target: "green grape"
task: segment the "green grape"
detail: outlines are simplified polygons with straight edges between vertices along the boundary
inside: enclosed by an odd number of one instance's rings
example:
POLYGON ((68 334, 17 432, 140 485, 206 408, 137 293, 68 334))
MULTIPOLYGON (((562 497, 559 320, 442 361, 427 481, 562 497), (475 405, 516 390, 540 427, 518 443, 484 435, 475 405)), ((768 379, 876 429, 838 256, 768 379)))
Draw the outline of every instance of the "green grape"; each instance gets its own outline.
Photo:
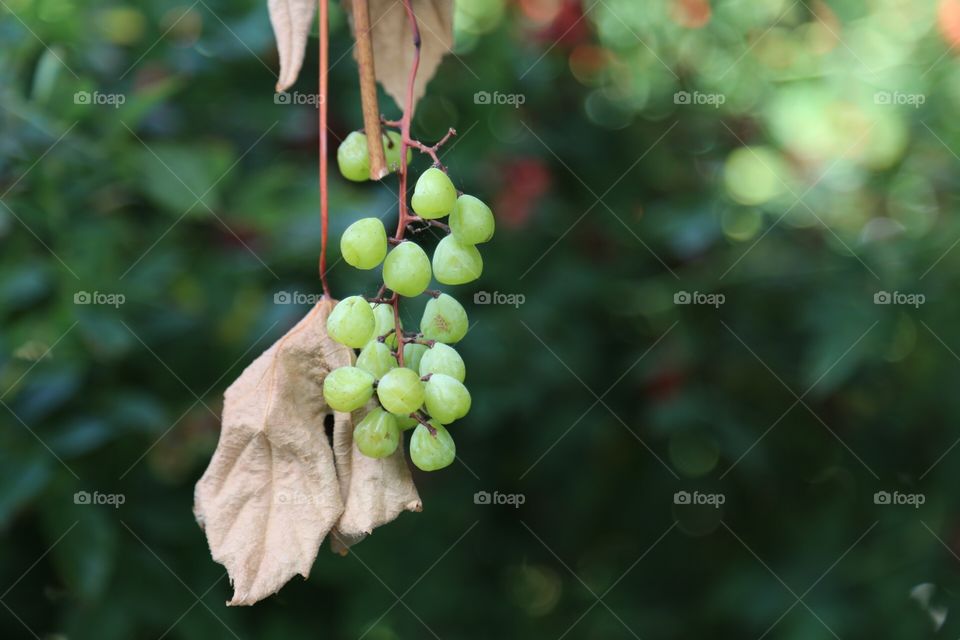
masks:
POLYGON ((331 371, 325 378, 323 384, 323 396, 328 405, 337 411, 348 412, 353 411, 361 407, 372 397, 374 377, 368 372, 353 366, 344 366, 331 371))
MULTIPOLYGON (((400 163, 400 159, 401 143, 402 139, 401 134, 395 131, 388 131, 386 134, 388 140, 384 140, 384 150, 386 162, 391 171, 395 171, 399 169, 400 163)), ((408 165, 412 159, 412 150, 408 147, 406 162, 408 165)))
POLYGON ((451 377, 462 383, 465 378, 465 366, 461 357, 455 349, 438 341, 425 352, 420 360, 419 372, 422 377, 428 374, 443 374, 451 377))
POLYGON ((402 416, 396 415, 398 416, 394 416, 401 431, 405 431, 410 429, 414 427, 419 424, 418 420, 407 415, 402 416))
POLYGON ((383 223, 379 219, 370 217, 359 220, 350 225, 344 232, 340 241, 341 254, 346 262, 357 269, 367 270, 378 266, 385 258, 387 251, 387 238, 383 223))
POLYGON ((455 207, 457 195, 456 190, 450 179, 444 172, 437 168, 429 168, 417 180, 411 202, 411 206, 420 217, 427 219, 436 219, 450 214, 455 207))
POLYGON ((389 346, 376 340, 371 340, 367 344, 361 351, 356 362, 356 367, 368 372, 374 376, 378 380, 392 369, 398 366, 397 360, 394 356, 389 346))
POLYGON ((426 426, 419 424, 414 431, 410 441, 410 454, 412 462, 420 469, 426 471, 438 470, 450 465, 456 457, 456 448, 453 440, 446 428, 436 420, 431 420, 430 424, 436 430, 436 435, 430 433, 426 426))
POLYGON ((354 441, 361 453, 372 458, 383 458, 392 454, 397 448, 400 437, 400 430, 395 417, 379 408, 374 408, 364 417, 356 427, 353 434, 354 441))
POLYGON ((420 325, 424 338, 448 344, 456 343, 464 337, 468 329, 468 320, 466 312, 460 303, 450 295, 443 293, 436 298, 431 298, 425 306, 420 325))
POLYGON ((471 407, 471 396, 466 388, 461 382, 450 376, 442 374, 432 374, 430 378, 425 385, 425 407, 430 416, 443 424, 448 424, 466 415, 471 407))
POLYGON ((391 290, 403 296, 412 297, 420 295, 429 285, 431 277, 430 261, 423 249, 414 242, 408 241, 400 244, 391 250, 386 257, 383 268, 383 277, 385 285, 391 290))
POLYGON ((371 339, 375 340, 382 336, 389 334, 385 340, 386 344, 392 348, 395 348, 397 344, 396 332, 390 333, 396 326, 392 305, 381 303, 371 303, 375 319, 375 328, 371 339))
POLYGON ((337 151, 337 162, 341 173, 346 179, 357 182, 362 182, 369 179, 370 161, 366 135, 359 131, 353 131, 340 144, 337 151))
POLYGON ((424 386, 416 372, 404 367, 394 369, 390 371, 380 379, 377 389, 378 398, 385 409, 393 414, 402 415, 407 415, 417 410, 424 404, 424 386))
POLYGON ((406 343, 404 347, 404 366, 416 372, 419 372, 421 359, 427 350, 426 345, 415 343, 406 343))
POLYGON ((486 204, 473 196, 464 194, 460 196, 449 218, 449 224, 453 236, 463 245, 473 245, 489 241, 493 236, 495 228, 495 220, 492 212, 486 204))
POLYGON ((477 279, 481 275, 483 267, 482 257, 475 246, 462 244, 452 235, 448 235, 439 242, 435 249, 432 262, 434 274, 438 282, 453 285, 464 284, 477 279))
POLYGON ((329 315, 327 321, 327 331, 329 336, 338 343, 354 348, 361 348, 370 340, 374 332, 375 322, 373 312, 368 302, 362 296, 350 296, 338 302, 329 315))

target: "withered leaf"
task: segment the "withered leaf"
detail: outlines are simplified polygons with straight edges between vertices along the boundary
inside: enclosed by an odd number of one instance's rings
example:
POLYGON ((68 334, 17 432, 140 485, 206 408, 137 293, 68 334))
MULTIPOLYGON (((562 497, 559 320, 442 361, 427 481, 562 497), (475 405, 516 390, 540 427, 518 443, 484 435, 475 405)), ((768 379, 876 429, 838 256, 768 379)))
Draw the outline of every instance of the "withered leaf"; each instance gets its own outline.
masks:
MULTIPOLYGON (((405 104, 408 79, 414 56, 413 38, 407 15, 401 0, 369 0, 369 8, 375 70, 377 79, 402 110, 405 104)), ((424 93, 427 84, 434 74, 444 55, 451 50, 453 43, 453 0, 412 0, 412 7, 416 16, 422 42, 420 63, 414 88, 414 105, 424 93)), ((351 0, 343 0, 348 12, 351 7, 351 0)))
MULTIPOLYGON (((326 334, 326 320, 334 302, 324 298, 289 332, 254 361, 225 392, 222 434, 209 466, 196 486, 194 514, 205 531, 213 558, 226 567, 235 591, 230 605, 250 605, 276 592, 295 574, 307 576, 324 537, 341 517, 344 507, 332 453, 324 428, 324 419, 334 412, 323 402, 322 381, 331 369, 353 363, 353 351, 332 341, 326 334)), ((345 430, 352 420, 345 414, 334 414, 345 430)))
POLYGON ((402 437, 396 452, 386 458, 376 459, 363 455, 353 443, 353 427, 371 407, 366 407, 354 413, 352 421, 336 421, 333 439, 334 454, 344 502, 344 511, 331 537, 333 551, 344 554, 350 546, 359 542, 376 528, 393 520, 405 510, 418 512, 422 510, 422 504, 415 486, 404 454, 402 437))
POLYGON ((276 88, 277 92, 284 91, 295 83, 303 62, 308 38, 317 6, 317 0, 268 0, 269 15, 277 43, 280 65, 280 70, 276 88))

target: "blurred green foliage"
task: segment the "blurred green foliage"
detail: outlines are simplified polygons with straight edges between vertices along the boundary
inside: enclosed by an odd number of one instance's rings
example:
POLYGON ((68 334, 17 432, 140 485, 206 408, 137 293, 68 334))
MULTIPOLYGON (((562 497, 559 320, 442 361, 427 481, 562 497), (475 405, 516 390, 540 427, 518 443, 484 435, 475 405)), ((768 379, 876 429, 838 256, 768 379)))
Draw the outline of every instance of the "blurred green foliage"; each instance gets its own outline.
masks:
MULTIPOLYGON (((0 635, 5 638, 333 638, 644 637, 956 637, 960 543, 957 510, 959 396, 950 391, 960 369, 957 206, 960 3, 936 2, 632 0, 461 0, 457 6, 457 54, 447 58, 418 109, 414 135, 431 142, 452 125, 460 132, 442 155, 459 187, 492 203, 500 225, 481 280, 458 293, 467 303, 480 291, 524 295, 523 305, 467 304, 475 325, 462 345, 475 407, 454 433, 464 465, 417 478, 426 510, 402 516, 341 559, 323 549, 310 576, 251 609, 226 609, 230 586, 191 515, 192 489, 216 444, 221 393, 242 368, 306 312, 306 304, 275 304, 276 293, 316 294, 319 233, 316 182, 315 44, 288 105, 271 94, 277 65, 264 2, 203 0, 197 3, 7 0, 0 4, 0 467, 0 635), (524 494, 522 507, 474 504, 477 491, 524 494), (677 491, 723 495, 721 506, 674 504, 677 491), (120 506, 76 504, 80 491, 123 495, 120 506), (924 497, 920 507, 875 503, 877 491, 924 497), (721 305, 675 304, 679 292, 723 296, 721 305)), ((333 8, 331 123, 335 139, 360 126, 359 98, 345 15, 333 8)), ((393 216, 396 183, 355 185, 331 180, 332 237, 360 216, 393 216)), ((332 272, 335 293, 371 292, 375 279, 337 264, 332 272)))

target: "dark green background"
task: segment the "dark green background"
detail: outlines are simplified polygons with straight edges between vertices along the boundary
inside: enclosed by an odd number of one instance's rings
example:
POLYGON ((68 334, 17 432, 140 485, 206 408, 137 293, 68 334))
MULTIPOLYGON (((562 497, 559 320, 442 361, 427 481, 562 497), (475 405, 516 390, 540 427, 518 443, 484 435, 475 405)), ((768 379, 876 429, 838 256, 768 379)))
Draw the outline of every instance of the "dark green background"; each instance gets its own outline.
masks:
MULTIPOLYGON (((216 445, 222 390, 251 361, 309 308, 273 303, 276 292, 317 293, 316 110, 273 102, 277 63, 264 2, 203 0, 198 3, 4 0, 0 5, 0 601, 0 636, 7 638, 572 638, 957 638, 960 531, 957 517, 960 302, 957 297, 960 68, 951 46, 960 35, 953 3, 896 2, 715 2, 704 24, 704 2, 485 2, 461 1, 456 57, 446 59, 419 107, 413 133, 429 143, 452 125, 461 133, 442 155, 459 187, 493 204, 499 223, 480 281, 456 289, 475 325, 461 345, 473 398, 472 414, 452 428, 463 464, 416 478, 426 508, 382 528, 344 559, 322 549, 308 581, 295 579, 276 596, 251 608, 227 609, 230 587, 192 516, 192 489, 216 445), (674 505, 676 491, 722 494, 722 507, 674 505), (524 495, 522 507, 474 504, 477 490, 524 495), (74 504, 76 491, 124 494, 121 507, 74 504), (720 307, 673 304, 679 291, 723 294, 720 307), (875 504, 876 491, 922 495, 922 507, 875 504), (75 304, 78 291, 123 294, 121 306, 75 304), (525 295, 520 306, 473 304, 479 291, 525 295), (920 306, 873 304, 879 291, 925 295, 920 306), (81 91, 125 96, 122 107, 74 102, 81 91), (522 106, 476 104, 480 92, 523 95, 522 106)), ((334 9, 330 122, 336 138, 360 126, 359 97, 344 15, 334 9)), ((331 179, 332 233, 364 215, 390 215, 397 183, 347 185, 335 172, 331 179)), ((337 295, 374 291, 375 283, 338 263, 330 276, 337 295)), ((315 41, 296 91, 316 90, 315 41)))

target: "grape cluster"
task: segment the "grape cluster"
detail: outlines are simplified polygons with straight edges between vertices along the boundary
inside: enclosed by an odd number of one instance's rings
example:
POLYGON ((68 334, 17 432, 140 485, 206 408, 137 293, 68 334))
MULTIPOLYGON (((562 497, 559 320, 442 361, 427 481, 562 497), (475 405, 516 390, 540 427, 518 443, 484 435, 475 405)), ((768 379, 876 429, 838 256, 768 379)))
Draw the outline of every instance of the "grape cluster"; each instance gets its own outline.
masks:
MULTIPOLYGON (((446 426, 468 414, 472 398, 464 384, 465 364, 453 345, 464 337, 469 327, 465 309, 452 295, 428 289, 433 277, 441 284, 454 285, 471 282, 480 276, 484 264, 476 245, 491 240, 495 228, 493 213, 481 200, 469 195, 459 195, 445 171, 433 166, 419 176, 410 203, 415 215, 407 216, 409 223, 430 223, 448 216, 448 224, 436 224, 448 233, 437 245, 432 258, 417 244, 400 236, 389 240, 383 224, 378 218, 365 218, 352 223, 341 236, 341 253, 347 264, 365 271, 382 265, 383 288, 373 301, 357 295, 342 299, 332 310, 327 321, 328 336, 339 343, 360 350, 354 366, 343 366, 329 373, 323 384, 323 396, 331 408, 348 413, 365 407, 374 396, 377 404, 355 425, 354 441, 362 454, 375 458, 389 457, 397 448, 403 431, 413 428, 409 449, 413 464, 428 472, 448 466, 455 459, 455 444, 446 426), (404 331, 397 314, 400 297, 417 297, 426 292, 429 297, 417 332, 404 331), (394 294, 385 298, 386 289, 394 294)), ((341 172, 349 179, 363 180, 370 169, 365 136, 357 131, 344 140, 337 152, 341 172)), ((399 136, 390 131, 384 138, 388 161, 399 163, 399 136)))

